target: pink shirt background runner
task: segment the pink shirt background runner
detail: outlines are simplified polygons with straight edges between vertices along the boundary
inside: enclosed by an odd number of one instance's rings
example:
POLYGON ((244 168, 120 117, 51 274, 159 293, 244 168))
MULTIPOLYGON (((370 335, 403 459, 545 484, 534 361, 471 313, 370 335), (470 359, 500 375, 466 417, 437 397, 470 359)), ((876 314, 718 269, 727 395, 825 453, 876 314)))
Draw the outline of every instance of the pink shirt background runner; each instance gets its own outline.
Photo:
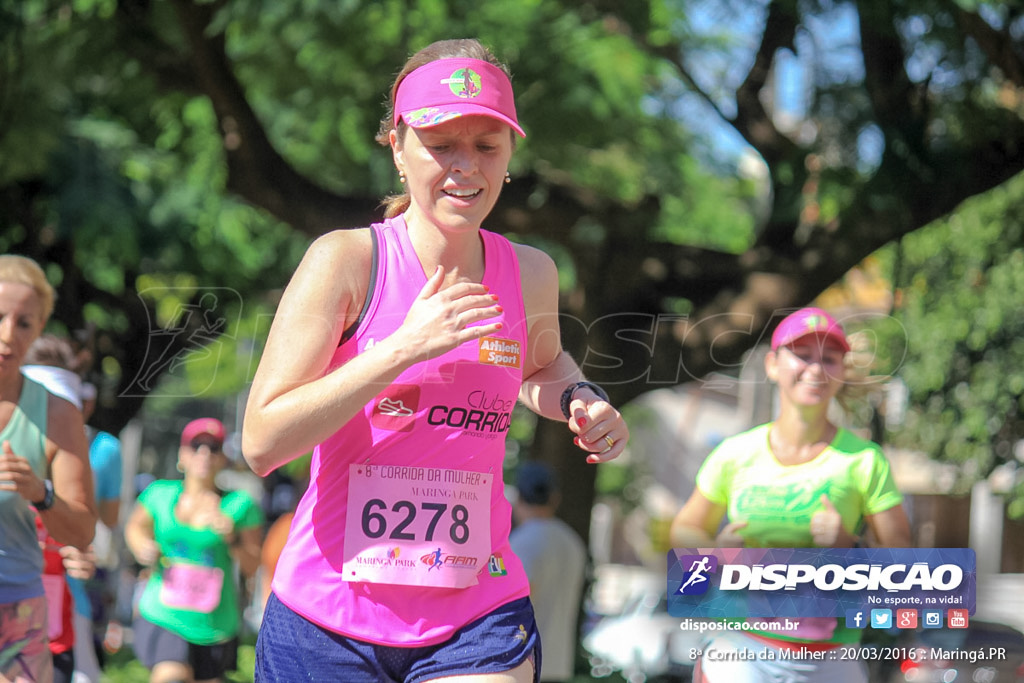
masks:
MULTIPOLYGON (((480 342, 472 341, 444 355, 409 368, 352 419, 313 451, 309 486, 296 509, 289 537, 278 563, 272 587, 280 601, 304 617, 328 629, 359 640, 394 646, 417 646, 441 643, 464 625, 506 603, 529 594, 528 578, 508 546, 512 510, 504 495, 502 471, 508 423, 520 389, 527 332, 518 261, 511 244, 501 236, 481 230, 485 251, 484 283, 500 299, 503 327, 495 337, 518 343, 521 352, 518 367, 481 362, 480 342), (345 582, 342 570, 350 463, 367 461, 375 464, 443 468, 492 473, 490 513, 492 552, 501 556, 507 575, 493 576, 482 565, 477 585, 462 589, 345 582)), ((427 278, 408 238, 405 221, 398 217, 372 226, 379 246, 376 280, 365 315, 354 335, 338 348, 331 365, 332 370, 398 329, 427 278)))

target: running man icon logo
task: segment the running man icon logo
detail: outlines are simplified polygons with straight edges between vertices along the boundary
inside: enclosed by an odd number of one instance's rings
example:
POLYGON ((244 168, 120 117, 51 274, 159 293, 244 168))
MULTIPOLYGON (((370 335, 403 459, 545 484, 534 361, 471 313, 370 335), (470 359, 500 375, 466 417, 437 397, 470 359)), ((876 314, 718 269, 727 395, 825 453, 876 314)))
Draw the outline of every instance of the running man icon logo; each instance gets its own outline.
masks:
POLYGON ((682 595, 698 595, 706 593, 710 584, 709 575, 714 573, 718 567, 718 558, 713 555, 686 555, 679 558, 680 567, 688 567, 682 583, 679 588, 677 594, 682 595))
POLYGON ((442 553, 440 548, 437 549, 421 556, 420 559, 421 563, 428 565, 428 571, 435 569, 439 569, 443 567, 444 563, 442 560, 442 553))

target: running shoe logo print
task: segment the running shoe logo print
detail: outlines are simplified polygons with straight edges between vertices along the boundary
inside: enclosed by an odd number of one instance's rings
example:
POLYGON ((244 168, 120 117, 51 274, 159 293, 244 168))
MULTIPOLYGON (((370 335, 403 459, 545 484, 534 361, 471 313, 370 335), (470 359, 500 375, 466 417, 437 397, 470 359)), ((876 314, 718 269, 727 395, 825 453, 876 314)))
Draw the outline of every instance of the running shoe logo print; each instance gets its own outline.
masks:
POLYGON ((407 417, 412 415, 413 411, 405 406, 401 400, 394 401, 386 397, 378 403, 378 410, 380 414, 395 417, 407 417))
POLYGON ((377 428, 392 431, 408 432, 412 430, 415 424, 420 397, 420 387, 416 385, 392 385, 374 399, 371 417, 371 424, 377 428))

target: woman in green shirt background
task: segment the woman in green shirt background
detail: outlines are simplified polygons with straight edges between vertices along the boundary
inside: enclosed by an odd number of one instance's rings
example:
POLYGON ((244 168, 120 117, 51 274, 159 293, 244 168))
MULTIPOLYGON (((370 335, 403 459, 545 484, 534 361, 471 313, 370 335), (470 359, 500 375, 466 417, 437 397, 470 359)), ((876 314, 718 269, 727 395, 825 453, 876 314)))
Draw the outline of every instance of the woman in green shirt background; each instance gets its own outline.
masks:
POLYGON ((264 517, 259 505, 244 491, 221 492, 215 484, 216 475, 228 462, 223 450, 225 431, 223 424, 214 418, 201 418, 188 423, 182 433, 177 464, 183 480, 155 480, 141 494, 125 528, 125 541, 138 562, 151 570, 139 604, 139 615, 133 624, 134 636, 133 645, 137 658, 151 670, 150 683, 220 681, 226 671, 235 669, 240 619, 238 592, 232 565, 237 561, 244 576, 251 576, 258 568, 264 517))

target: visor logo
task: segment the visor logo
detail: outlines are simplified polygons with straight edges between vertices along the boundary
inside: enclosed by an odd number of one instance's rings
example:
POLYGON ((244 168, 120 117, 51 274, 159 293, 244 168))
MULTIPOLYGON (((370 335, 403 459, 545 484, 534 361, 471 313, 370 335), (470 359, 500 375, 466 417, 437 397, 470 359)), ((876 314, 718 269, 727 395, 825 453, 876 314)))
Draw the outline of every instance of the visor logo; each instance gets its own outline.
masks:
POLYGON ((468 99, 473 98, 481 94, 482 90, 481 85, 481 78, 479 74, 471 69, 467 68, 462 68, 453 72, 447 79, 443 79, 441 82, 448 85, 452 93, 456 96, 463 99, 468 99))

